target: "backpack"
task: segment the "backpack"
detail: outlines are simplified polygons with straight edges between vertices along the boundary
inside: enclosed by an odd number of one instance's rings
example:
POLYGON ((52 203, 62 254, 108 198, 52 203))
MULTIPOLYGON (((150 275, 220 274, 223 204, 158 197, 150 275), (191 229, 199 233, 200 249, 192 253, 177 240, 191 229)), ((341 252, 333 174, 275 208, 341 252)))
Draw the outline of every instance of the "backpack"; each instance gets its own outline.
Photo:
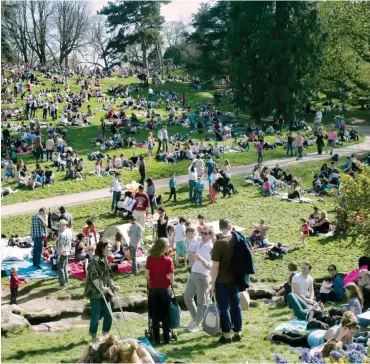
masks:
POLYGON ((204 316, 203 318, 202 325, 203 331, 210 335, 214 336, 218 334, 220 330, 221 326, 220 316, 218 308, 217 303, 210 301, 205 310, 204 316))
POLYGON ((331 159, 331 161, 337 162, 339 159, 339 155, 338 154, 334 154, 331 159))

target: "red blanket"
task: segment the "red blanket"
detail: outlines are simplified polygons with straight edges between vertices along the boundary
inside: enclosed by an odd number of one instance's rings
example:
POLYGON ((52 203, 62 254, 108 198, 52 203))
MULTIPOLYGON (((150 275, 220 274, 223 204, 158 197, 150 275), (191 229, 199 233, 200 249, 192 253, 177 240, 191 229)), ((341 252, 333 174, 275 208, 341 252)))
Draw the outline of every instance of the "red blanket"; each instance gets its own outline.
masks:
MULTIPOLYGON (((68 266, 69 264, 70 275, 77 279, 81 280, 85 280, 86 279, 86 275, 83 268, 83 263, 81 262, 69 262, 68 266)), ((132 271, 132 266, 129 262, 125 261, 119 264, 118 265, 118 273, 127 273, 132 271)))

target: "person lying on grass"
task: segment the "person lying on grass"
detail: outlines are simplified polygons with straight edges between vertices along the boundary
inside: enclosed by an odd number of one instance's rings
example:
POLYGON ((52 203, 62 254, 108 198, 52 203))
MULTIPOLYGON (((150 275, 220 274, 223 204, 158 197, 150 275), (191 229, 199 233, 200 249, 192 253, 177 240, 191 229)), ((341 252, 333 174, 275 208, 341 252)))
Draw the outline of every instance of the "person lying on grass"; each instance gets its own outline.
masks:
POLYGON ((135 339, 127 339, 118 341, 113 335, 109 335, 100 342, 95 344, 90 344, 86 346, 82 355, 76 363, 154 363, 154 360, 147 349, 135 339))

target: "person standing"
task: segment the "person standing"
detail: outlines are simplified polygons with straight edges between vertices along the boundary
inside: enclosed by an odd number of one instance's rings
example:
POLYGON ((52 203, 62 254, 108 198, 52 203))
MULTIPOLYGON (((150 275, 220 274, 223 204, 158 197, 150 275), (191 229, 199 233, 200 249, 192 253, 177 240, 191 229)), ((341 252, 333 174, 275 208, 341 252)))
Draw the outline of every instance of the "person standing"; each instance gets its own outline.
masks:
POLYGON ((188 173, 189 181, 189 200, 190 202, 194 202, 195 200, 195 190, 194 192, 195 185, 197 181, 197 175, 195 163, 194 160, 188 168, 189 175, 188 173))
POLYGON ((168 236, 167 228, 169 220, 169 218, 165 212, 165 210, 163 207, 159 207, 158 209, 159 217, 157 223, 157 237, 160 238, 167 238, 168 236))
POLYGON ((26 279, 24 278, 19 277, 17 273, 18 272, 18 268, 16 267, 11 267, 10 286, 10 291, 11 295, 10 304, 16 304, 16 302, 18 295, 18 289, 20 284, 22 283, 26 283, 26 279))
POLYGON ((103 326, 102 330, 104 336, 108 335, 112 325, 111 307, 110 303, 112 296, 109 292, 109 290, 115 291, 119 290, 119 286, 115 285, 111 277, 111 270, 107 258, 109 254, 109 249, 108 242, 98 242, 96 249, 95 254, 90 261, 87 268, 87 278, 84 292, 84 296, 90 300, 91 312, 91 316, 89 329, 89 333, 92 337, 92 342, 98 342, 97 334, 99 321, 103 316, 103 326), (106 304, 102 295, 103 293, 107 300, 108 304, 106 304))
POLYGON ((168 127, 164 126, 162 128, 162 137, 163 147, 163 151, 167 153, 168 151, 168 133, 167 128, 168 127))
POLYGON ((209 196, 211 196, 212 192, 211 175, 213 173, 216 166, 216 163, 212 160, 212 156, 208 155, 207 158, 206 164, 205 165, 206 169, 206 173, 209 185, 209 196))
POLYGON ((142 185, 144 185, 144 182, 146 178, 146 166, 145 161, 143 156, 141 156, 139 157, 138 166, 140 177, 140 181, 138 182, 142 185))
POLYGON ((54 148, 54 142, 51 135, 49 135, 47 140, 45 144, 47 159, 47 161, 52 161, 52 155, 54 148))
POLYGON ((175 174, 173 174, 169 181, 170 193, 169 197, 167 201, 170 201, 173 195, 174 198, 174 202, 177 202, 176 187, 176 181, 175 174))
POLYGON ((33 266, 37 269, 41 269, 41 259, 43 243, 44 239, 47 235, 47 227, 46 208, 40 208, 38 214, 32 217, 31 224, 31 237, 34 243, 33 254, 33 266))
POLYGON ((146 192, 149 198, 150 202, 151 212, 152 216, 154 215, 156 203, 156 195, 155 197, 156 191, 155 186, 153 180, 150 178, 148 178, 146 182, 147 182, 147 187, 146 192))
POLYGON ((232 226, 230 221, 221 218, 218 225, 222 235, 215 243, 213 247, 212 256, 211 281, 211 294, 215 294, 221 317, 221 323, 222 335, 219 340, 219 343, 226 344, 236 341, 241 341, 242 319, 239 290, 236 279, 233 274, 233 268, 232 263, 236 240, 232 233, 232 226), (231 338, 231 330, 233 330, 233 338, 231 338))
POLYGON ((188 326, 189 332, 194 332, 198 330, 198 327, 202 322, 207 299, 208 287, 210 279, 210 270, 212 266, 211 254, 213 247, 212 236, 213 238, 213 231, 208 227, 202 228, 201 237, 201 241, 196 250, 195 254, 190 254, 190 248, 188 254, 189 260, 194 260, 188 280, 185 287, 184 300, 187 307, 191 315, 192 319, 188 326), (195 306, 194 298, 195 294, 197 297, 197 306, 195 306))
POLYGON ((57 244, 57 268, 59 280, 59 284, 56 288, 60 289, 64 288, 68 283, 69 279, 68 268, 68 260, 71 253, 72 239, 72 231, 67 227, 68 221, 63 219, 59 221, 59 232, 57 244))
POLYGON ((157 135, 158 141, 158 148, 157 153, 161 151, 163 139, 163 135, 162 130, 164 128, 160 129, 159 130, 157 135))
POLYGON ((147 259, 145 269, 145 278, 147 279, 149 287, 149 295, 148 300, 149 312, 153 325, 153 339, 155 344, 160 344, 160 324, 162 321, 163 335, 164 344, 170 343, 170 309, 172 292, 171 289, 171 285, 174 281, 174 267, 172 259, 166 256, 168 253, 170 245, 168 240, 164 238, 159 238, 151 248, 149 257, 147 259))
POLYGON ((333 149, 338 139, 338 136, 334 129, 333 128, 329 131, 328 136, 328 149, 327 153, 330 153, 331 156, 333 153, 333 149))
POLYGON ((122 186, 121 181, 121 173, 119 172, 115 172, 115 176, 112 181, 111 190, 112 193, 113 191, 111 210, 111 214, 116 214, 117 210, 117 203, 120 201, 121 197, 122 186))
POLYGON ((59 211, 61 215, 60 216, 60 220, 64 219, 65 220, 68 222, 68 225, 71 230, 73 230, 73 219, 72 215, 68 212, 67 211, 64 206, 60 206, 59 211))
POLYGON ((140 185, 135 195, 135 210, 133 211, 133 215, 136 219, 143 229, 143 232, 145 229, 145 224, 146 214, 150 205, 150 201, 148 196, 144 191, 144 186, 140 185))
POLYGON ((288 156, 290 151, 291 156, 293 156, 293 148, 294 136, 293 138, 291 131, 289 134, 288 132, 287 141, 287 151, 286 155, 288 156))
POLYGON ((321 155, 323 150, 324 144, 325 146, 324 139, 324 135, 323 131, 320 131, 317 136, 316 140, 318 155, 321 155))
POLYGON ((43 159, 43 150, 42 139, 40 133, 40 131, 37 131, 36 134, 36 136, 34 140, 35 152, 36 157, 36 161, 37 163, 39 159, 43 159))
POLYGON ((132 270, 133 274, 136 274, 138 270, 136 259, 137 250, 139 246, 142 239, 142 235, 143 229, 137 222, 135 217, 132 216, 130 220, 131 225, 128 230, 128 235, 130 239, 129 242, 129 249, 131 257, 132 265, 132 270))
POLYGON ((151 159, 152 157, 152 153, 155 143, 154 139, 153 134, 154 133, 150 132, 148 134, 148 159, 151 159))
POLYGON ((303 157, 303 148, 304 138, 302 134, 303 133, 298 133, 298 134, 295 140, 298 154, 297 160, 302 159, 303 157))

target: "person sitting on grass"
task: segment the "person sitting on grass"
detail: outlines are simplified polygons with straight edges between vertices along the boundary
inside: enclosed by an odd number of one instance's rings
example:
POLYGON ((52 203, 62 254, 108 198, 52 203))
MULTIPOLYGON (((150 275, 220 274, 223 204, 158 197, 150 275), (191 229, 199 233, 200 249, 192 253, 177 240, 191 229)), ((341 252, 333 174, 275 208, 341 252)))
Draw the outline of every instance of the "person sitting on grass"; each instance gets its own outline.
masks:
POLYGON ((362 313, 363 301, 363 296, 361 291, 355 283, 351 282, 349 283, 348 283, 344 286, 345 294, 348 304, 345 305, 341 307, 341 312, 349 311, 353 312, 356 316, 360 315, 362 313))
POLYGON ((262 196, 271 196, 272 192, 271 184, 270 183, 268 178, 266 177, 265 176, 264 181, 262 188, 262 196))
POLYGON ((338 302, 342 300, 343 298, 343 294, 344 290, 343 281, 339 274, 337 273, 337 269, 336 265, 332 264, 327 268, 327 269, 331 277, 331 283, 330 292, 328 293, 320 293, 320 298, 323 303, 328 302, 338 302))
POLYGON ((296 264, 292 262, 288 264, 288 270, 289 272, 287 280, 284 284, 282 288, 277 292, 278 297, 279 296, 283 294, 284 296, 284 301, 286 305, 287 303, 287 297, 292 291, 292 280, 294 276, 297 272, 298 268, 297 264, 296 264))
POLYGON ((123 235, 119 232, 117 232, 115 236, 114 242, 110 245, 111 255, 110 253, 110 258, 115 262, 121 262, 125 255, 124 243, 124 239, 123 235))
POLYGON ((288 199, 301 199, 301 194, 298 182, 295 180, 294 180, 291 185, 288 186, 288 199))
POLYGON ((324 195, 328 195, 329 194, 331 190, 331 186, 329 182, 325 177, 322 181, 320 188, 320 193, 324 195))
POLYGON ((313 230, 313 232, 309 233, 312 235, 325 234, 329 233, 330 229, 330 222, 328 218, 327 212, 323 210, 323 211, 320 212, 320 218, 317 223, 312 226, 313 230))

